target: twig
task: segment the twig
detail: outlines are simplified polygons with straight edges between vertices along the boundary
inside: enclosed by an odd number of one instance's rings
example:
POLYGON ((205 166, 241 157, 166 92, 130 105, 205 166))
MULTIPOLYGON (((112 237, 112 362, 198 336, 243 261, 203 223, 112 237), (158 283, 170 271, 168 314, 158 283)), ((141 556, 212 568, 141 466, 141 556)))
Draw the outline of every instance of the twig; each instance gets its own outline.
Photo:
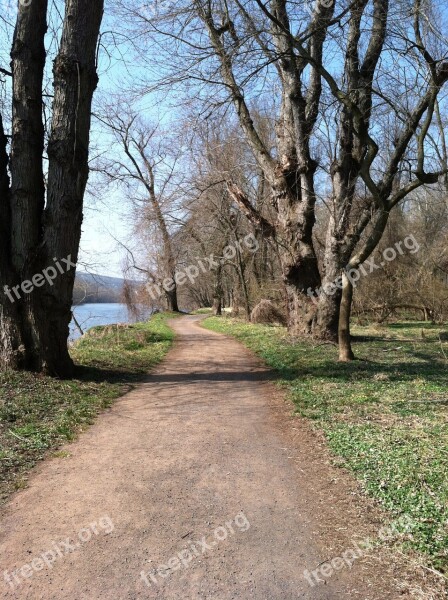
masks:
POLYGON ((76 318, 74 311, 72 311, 72 315, 73 321, 81 335, 82 337, 84 334, 84 333, 77 319, 76 318))

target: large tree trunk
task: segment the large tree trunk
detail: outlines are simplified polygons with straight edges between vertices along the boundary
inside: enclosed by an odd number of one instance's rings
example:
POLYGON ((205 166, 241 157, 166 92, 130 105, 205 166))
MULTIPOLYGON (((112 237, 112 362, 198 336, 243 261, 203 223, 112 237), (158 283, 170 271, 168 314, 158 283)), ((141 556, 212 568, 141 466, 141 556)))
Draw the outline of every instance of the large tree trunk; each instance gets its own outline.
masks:
POLYGON ((179 312, 179 309, 177 297, 177 287, 175 284, 174 287, 168 291, 165 291, 165 297, 167 309, 170 312, 179 312))
POLYGON ((283 277, 288 299, 288 329, 295 335, 309 335, 313 333, 316 320, 317 311, 308 291, 319 288, 321 281, 316 254, 313 247, 312 232, 315 220, 314 215, 314 193, 311 182, 308 187, 303 183, 298 199, 296 196, 297 190, 293 188, 279 202, 279 220, 281 225, 278 230, 279 253, 283 277))
POLYGON ((2 292, 0 296, 1 300, 0 309, 0 363, 3 367, 18 368, 24 363, 22 335, 19 316, 17 312, 17 306, 9 301, 3 292, 5 286, 12 284, 12 266, 10 260, 10 245, 11 239, 10 216, 10 183, 8 171, 7 139, 4 131, 2 118, 0 114, 0 283, 2 292))
POLYGON ((0 266, 2 286, 0 332, 0 361, 4 367, 16 369, 31 367, 33 361, 33 324, 30 320, 30 298, 27 305, 8 295, 8 290, 31 277, 39 261, 37 249, 41 227, 41 218, 45 197, 42 157, 44 146, 44 130, 42 118, 42 88, 45 54, 44 40, 47 27, 47 0, 39 0, 24 8, 20 2, 11 55, 12 60, 13 86, 11 160, 7 157, 5 137, 2 125, 1 172, 2 185, 1 196, 1 261, 0 266), (11 174, 11 187, 7 172, 8 164, 11 174))
MULTIPOLYGON (((338 338, 338 331, 340 307, 342 295, 342 288, 341 275, 346 266, 347 254, 342 252, 340 239, 341 231, 341 224, 337 225, 336 220, 332 214, 328 225, 322 269, 322 283, 318 293, 317 306, 317 313, 316 324, 314 330, 314 334, 317 338, 337 342, 338 338)), ((336 210, 337 203, 335 202, 332 210, 336 210)), ((345 200, 341 200, 340 204, 345 204, 345 200)), ((341 235, 345 235, 345 230, 343 230, 341 235)))
MULTIPOLYGON (((103 10, 103 0, 67 0, 65 18, 59 53, 54 64, 54 96, 52 127, 48 146, 49 166, 46 210, 44 214, 45 230, 43 243, 46 250, 48 264, 53 256, 62 259, 70 256, 73 263, 77 263, 83 216, 83 200, 89 172, 88 159, 92 98, 98 82, 96 67, 96 51, 103 10)), ((57 279, 49 294, 45 287, 41 296, 41 313, 46 314, 45 336, 48 344, 41 359, 49 372, 65 375, 72 373, 72 362, 68 353, 67 344, 76 269, 72 268, 57 279)))
POLYGON ((212 310, 214 316, 222 316, 222 307, 221 298, 219 297, 215 297, 214 300, 212 310))
MULTIPOLYGON (((88 152, 92 97, 97 84, 96 63, 96 49, 103 9, 103 0, 67 0, 64 23, 59 52, 54 64, 54 93, 53 112, 48 151, 49 162, 47 191, 45 196, 42 162, 44 135, 42 121, 42 78, 45 60, 46 0, 33 0, 29 7, 20 4, 12 54, 13 90, 13 131, 10 162, 11 187, 2 198, 2 225, 6 229, 10 226, 12 234, 2 238, 2 258, 0 264, 0 280, 3 285, 16 286, 51 268, 52 281, 27 286, 28 292, 16 287, 17 294, 4 292, 1 301, 0 336, 0 361, 3 367, 29 369, 63 377, 70 376, 74 369, 67 347, 75 273, 81 231, 83 199, 88 176, 88 152)), ((0 168, 4 167, 4 147, 2 142, 1 149, 0 168)), ((0 177, 4 188, 5 173, 3 168, 0 177)))
POLYGON ((301 256, 296 264, 293 265, 287 260, 282 261, 283 276, 286 292, 288 304, 288 329, 294 335, 311 335, 316 321, 316 317, 317 313, 315 305, 307 292, 308 289, 314 289, 318 287, 320 282, 318 271, 307 268, 312 261, 308 261, 307 257, 301 256))
POLYGON ((276 241, 288 303, 288 328, 295 335, 312 335, 317 313, 316 307, 311 298, 310 291, 318 289, 321 282, 318 263, 313 244, 312 233, 315 222, 314 206, 315 202, 313 175, 315 164, 309 159, 307 168, 299 169, 296 164, 291 163, 278 170, 277 176, 272 186, 273 202, 278 212, 277 222, 275 227, 263 217, 257 213, 242 190, 234 184, 228 186, 229 193, 245 214, 266 237, 276 241))
POLYGON ((329 283, 325 278, 322 283, 322 290, 319 297, 316 322, 313 332, 314 336, 319 339, 331 341, 337 341, 338 337, 339 314, 342 292, 340 288, 334 288, 332 279, 329 283), (334 292, 326 292, 325 289, 329 289, 329 286, 333 286, 334 292))

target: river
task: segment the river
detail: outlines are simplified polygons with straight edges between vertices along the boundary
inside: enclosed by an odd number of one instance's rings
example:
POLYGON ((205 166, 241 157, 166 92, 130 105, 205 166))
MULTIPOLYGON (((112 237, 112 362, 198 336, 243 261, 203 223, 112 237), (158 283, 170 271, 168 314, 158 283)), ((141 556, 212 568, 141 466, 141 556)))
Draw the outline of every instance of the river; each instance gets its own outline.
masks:
MULTIPOLYGON (((113 303, 93 303, 91 304, 84 304, 76 306, 73 310, 81 329, 85 332, 90 328, 95 326, 119 323, 127 323, 136 320, 130 317, 127 307, 123 304, 113 303)), ((73 320, 70 324, 70 341, 74 340, 82 336, 73 320)), ((150 316, 150 309, 143 310, 140 321, 150 316)))

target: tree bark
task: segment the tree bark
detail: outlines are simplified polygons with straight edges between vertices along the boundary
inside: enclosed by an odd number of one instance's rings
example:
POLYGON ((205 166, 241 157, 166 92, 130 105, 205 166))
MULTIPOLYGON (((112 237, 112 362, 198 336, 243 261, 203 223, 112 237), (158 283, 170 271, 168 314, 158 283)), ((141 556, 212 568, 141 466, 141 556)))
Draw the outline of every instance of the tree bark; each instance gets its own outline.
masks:
POLYGON ((347 276, 344 271, 342 278, 343 287, 340 307, 340 311, 338 332, 339 336, 339 362, 349 362, 355 359, 351 344, 350 322, 353 293, 353 285, 347 276))
POLYGON ((166 301, 167 309, 170 312, 179 312, 179 309, 177 297, 177 287, 175 284, 174 287, 168 291, 165 290, 165 297, 166 301))
POLYGON ((216 316, 221 316, 222 314, 223 293, 222 278, 222 265, 220 262, 216 270, 216 274, 215 281, 213 297, 214 301, 213 302, 213 314, 216 316))

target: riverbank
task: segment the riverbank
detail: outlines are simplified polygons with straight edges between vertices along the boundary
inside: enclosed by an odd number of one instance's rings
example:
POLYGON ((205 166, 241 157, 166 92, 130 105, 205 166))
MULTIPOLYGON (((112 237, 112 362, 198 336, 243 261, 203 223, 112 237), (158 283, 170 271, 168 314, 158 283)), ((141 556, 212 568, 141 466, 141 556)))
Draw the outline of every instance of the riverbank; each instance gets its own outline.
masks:
POLYGON ((4 501, 11 492, 26 486, 28 471, 45 456, 60 456, 57 451, 60 445, 75 438, 78 433, 90 425, 98 414, 125 393, 165 356, 172 344, 174 335, 166 323, 166 319, 175 315, 156 314, 148 322, 119 326, 94 327, 71 348, 71 353, 78 367, 75 379, 63 381, 30 373, 0 372, 0 502, 4 501))
POLYGON ((120 323, 141 322, 148 320, 152 312, 150 308, 138 307, 138 314, 131 315, 126 304, 118 303, 84 303, 73 307, 73 318, 70 324, 70 332, 69 339, 70 343, 80 338, 85 332, 94 327, 120 323))

